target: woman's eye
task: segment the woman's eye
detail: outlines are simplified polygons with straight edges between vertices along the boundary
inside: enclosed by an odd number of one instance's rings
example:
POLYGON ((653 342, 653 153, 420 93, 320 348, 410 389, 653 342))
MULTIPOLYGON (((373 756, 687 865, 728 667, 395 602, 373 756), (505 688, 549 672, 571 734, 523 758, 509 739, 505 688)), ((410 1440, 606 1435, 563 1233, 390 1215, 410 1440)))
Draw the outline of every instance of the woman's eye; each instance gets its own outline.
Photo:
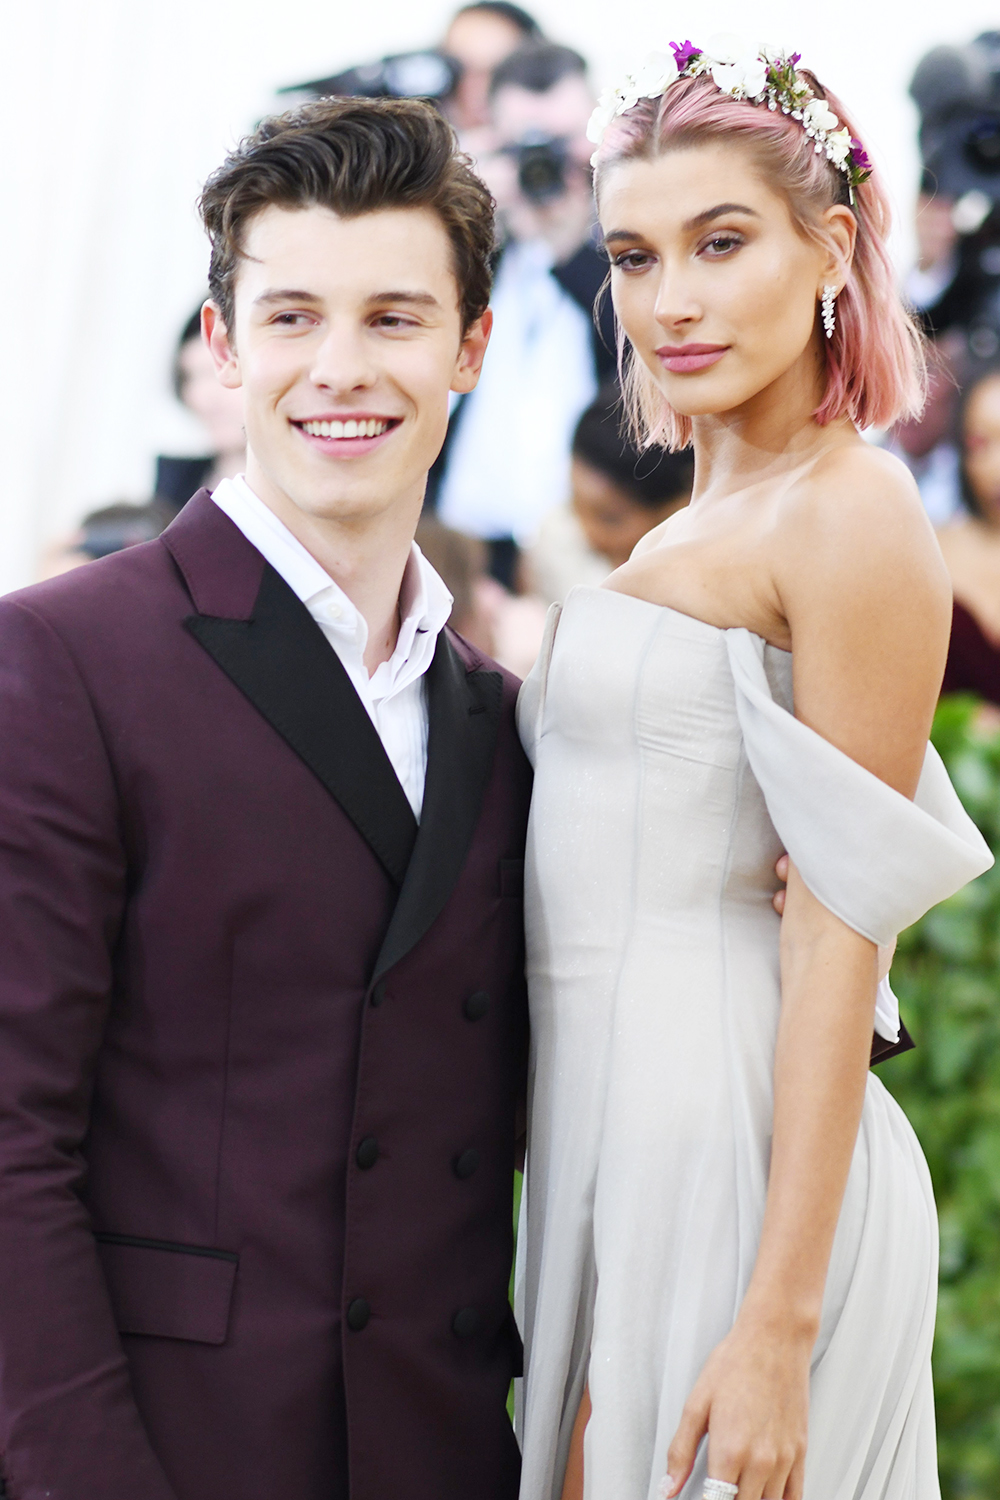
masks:
POLYGON ((702 249, 712 257, 716 257, 727 254, 740 246, 743 242, 740 236, 728 234, 720 234, 713 237, 703 245, 702 249))
POLYGON ((640 270, 649 263, 650 257, 643 252, 633 250, 624 252, 613 258, 612 264, 616 268, 628 271, 640 270))

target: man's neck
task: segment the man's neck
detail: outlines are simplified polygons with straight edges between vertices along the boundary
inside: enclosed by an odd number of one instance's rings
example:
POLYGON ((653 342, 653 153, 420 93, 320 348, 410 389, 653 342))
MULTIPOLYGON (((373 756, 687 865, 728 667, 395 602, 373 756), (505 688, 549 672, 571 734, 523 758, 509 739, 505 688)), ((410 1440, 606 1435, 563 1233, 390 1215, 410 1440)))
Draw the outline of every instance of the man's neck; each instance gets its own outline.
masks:
POLYGON ((368 632, 363 664, 370 675, 394 653, 400 625, 400 592, 422 503, 422 493, 405 496, 375 513, 353 514, 343 517, 323 517, 301 508, 269 481, 248 451, 246 481, 258 498, 270 509, 336 583, 365 620, 368 632))

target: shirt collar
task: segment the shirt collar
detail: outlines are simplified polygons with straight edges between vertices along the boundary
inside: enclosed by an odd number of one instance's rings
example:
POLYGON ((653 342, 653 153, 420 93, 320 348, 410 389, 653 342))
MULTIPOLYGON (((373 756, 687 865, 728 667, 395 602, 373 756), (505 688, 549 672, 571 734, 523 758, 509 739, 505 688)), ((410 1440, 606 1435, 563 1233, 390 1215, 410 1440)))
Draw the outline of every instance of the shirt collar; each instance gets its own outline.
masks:
MULTIPOLYGON (((243 474, 222 480, 211 497, 284 580, 324 628, 344 637, 362 656, 368 641, 367 623, 346 594, 273 511, 252 490, 243 474)), ((401 667, 408 659, 417 635, 431 634, 435 639, 449 618, 454 597, 414 541, 405 567, 400 593, 400 627, 395 650, 387 666, 401 667)))

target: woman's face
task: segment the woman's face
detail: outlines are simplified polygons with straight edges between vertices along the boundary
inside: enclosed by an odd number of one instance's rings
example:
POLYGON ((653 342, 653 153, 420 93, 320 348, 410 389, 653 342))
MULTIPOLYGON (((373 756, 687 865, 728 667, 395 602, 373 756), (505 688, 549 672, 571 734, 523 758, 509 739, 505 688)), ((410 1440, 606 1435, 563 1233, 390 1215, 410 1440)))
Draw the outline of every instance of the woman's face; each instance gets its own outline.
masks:
POLYGON ((616 312, 632 345, 672 408, 691 417, 735 411, 781 382, 780 398, 787 403, 790 395, 810 412, 821 399, 823 362, 818 302, 825 280, 842 286, 853 240, 853 217, 848 209, 826 211, 834 249, 818 245, 798 233, 784 199, 766 184, 745 148, 726 143, 679 148, 651 160, 624 161, 607 169, 601 185, 600 218, 612 264, 612 293, 616 312))
POLYGON ((571 466, 571 505, 591 549, 607 558, 614 568, 622 566, 629 558, 638 542, 655 526, 689 502, 690 494, 680 494, 665 500, 659 508, 643 506, 600 470, 574 456, 571 466))
POLYGON ((970 395, 965 412, 963 438, 965 454, 965 469, 968 482, 983 515, 994 524, 1000 524, 1000 374, 983 380, 970 395))

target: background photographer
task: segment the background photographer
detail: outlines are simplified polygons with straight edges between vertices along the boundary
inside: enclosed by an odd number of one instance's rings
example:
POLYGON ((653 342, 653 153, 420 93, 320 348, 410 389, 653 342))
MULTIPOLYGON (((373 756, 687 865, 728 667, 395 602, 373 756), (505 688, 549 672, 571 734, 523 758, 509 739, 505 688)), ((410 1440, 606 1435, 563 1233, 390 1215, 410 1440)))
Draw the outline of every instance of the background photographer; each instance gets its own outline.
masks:
POLYGON ((571 48, 543 41, 516 51, 496 69, 489 92, 497 148, 477 164, 496 198, 504 234, 493 294, 494 327, 489 356, 478 389, 455 407, 445 448, 434 474, 435 492, 428 495, 445 524, 486 540, 489 546, 491 573, 509 586, 515 579, 518 546, 533 535, 542 516, 568 494, 570 448, 576 421, 614 365, 610 304, 604 304, 601 329, 594 327, 594 304, 608 268, 595 245, 589 143, 584 132, 594 104, 584 59, 571 48))

